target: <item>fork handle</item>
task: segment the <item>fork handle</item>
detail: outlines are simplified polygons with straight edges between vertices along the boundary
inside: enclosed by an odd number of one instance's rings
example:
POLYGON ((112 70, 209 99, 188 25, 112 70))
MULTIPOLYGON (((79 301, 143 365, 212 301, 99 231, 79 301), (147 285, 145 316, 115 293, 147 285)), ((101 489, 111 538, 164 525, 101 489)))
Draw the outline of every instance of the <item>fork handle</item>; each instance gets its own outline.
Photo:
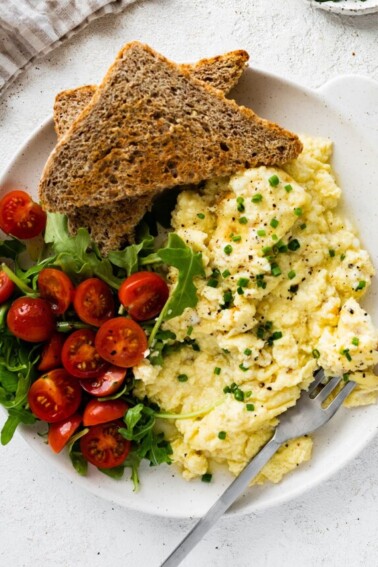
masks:
POLYGON ((195 525, 192 529, 175 549, 164 562, 160 567, 177 567, 187 555, 199 542, 223 514, 242 494, 248 486, 250 482, 260 471, 263 467, 276 452, 282 444, 275 440, 273 435, 271 439, 247 465, 204 516, 195 525))

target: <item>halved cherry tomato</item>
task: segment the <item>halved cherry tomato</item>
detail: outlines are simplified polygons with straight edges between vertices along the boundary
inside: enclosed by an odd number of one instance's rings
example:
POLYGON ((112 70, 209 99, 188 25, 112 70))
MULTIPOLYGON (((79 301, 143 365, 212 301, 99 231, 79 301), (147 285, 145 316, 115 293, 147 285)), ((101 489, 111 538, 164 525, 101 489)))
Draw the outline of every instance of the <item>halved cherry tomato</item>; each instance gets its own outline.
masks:
POLYGON ((50 424, 48 434, 48 442, 50 446, 55 453, 59 453, 65 446, 74 433, 80 425, 82 420, 80 414, 76 413, 64 420, 50 424))
POLYGON ((0 271, 0 304, 1 304, 7 301, 15 291, 15 285, 6 273, 2 271, 0 271))
POLYGON ((35 203, 27 192, 16 190, 5 195, 0 202, 0 227, 6 234, 10 234, 21 239, 27 239, 32 238, 40 234, 46 226, 46 214, 39 204, 35 203))
POLYGON ((138 272, 128 277, 122 284, 119 290, 118 294, 120 302, 127 310, 131 317, 139 321, 143 321, 148 320, 159 314, 167 300, 169 295, 169 290, 167 285, 163 278, 152 272, 138 272))
POLYGON ((125 460, 131 448, 131 442, 121 436, 118 430, 125 425, 120 421, 115 421, 94 426, 90 428, 89 432, 80 439, 80 447, 83 455, 86 460, 95 466, 102 469, 112 468, 121 465, 125 460))
POLYGON ((100 356, 97 351, 95 345, 95 332, 90 329, 79 329, 68 336, 63 346, 62 353, 62 362, 64 367, 72 376, 83 379, 90 378, 95 378, 103 372, 107 364, 100 356))
POLYGON ((76 288, 74 300, 74 307, 77 314, 81 320, 91 325, 98 326, 114 316, 115 308, 113 295, 109 286, 101 280, 97 278, 90 278, 85 280, 76 288))
POLYGON ((49 423, 58 422, 67 418, 74 414, 77 410, 81 401, 82 391, 78 382, 72 377, 68 373, 65 369, 61 368, 50 371, 43 375, 34 382, 31 386, 28 393, 28 402, 33 413, 36 417, 49 423))
POLYGON ((113 400, 101 401, 94 399, 95 400, 90 400, 85 408, 83 415, 83 426, 92 426, 116 420, 124 416, 128 409, 128 405, 124 401, 119 399, 113 400))
POLYGON ((55 329, 55 320, 49 303, 43 299, 26 297, 20 297, 13 302, 7 314, 7 324, 11 332, 17 337, 29 342, 42 342, 50 339, 55 329))
POLYGON ((57 315, 63 314, 68 308, 73 298, 74 291, 74 287, 69 277, 63 272, 54 268, 45 268, 38 274, 38 286, 41 297, 47 300, 51 305, 52 311, 57 315))
POLYGON ((107 368, 105 368, 98 377, 91 380, 87 379, 80 382, 83 389, 91 395, 100 397, 110 396, 119 390, 125 379, 126 375, 126 369, 111 365, 107 368))
POLYGON ((144 330, 134 321, 125 317, 117 317, 105 322, 97 332, 95 342, 97 351, 102 358, 115 365, 124 368, 128 368, 137 365, 143 358, 144 353, 147 349, 147 339, 144 330))
POLYGON ((38 366, 38 370, 45 372, 62 366, 61 357, 62 348, 66 338, 62 333, 54 332, 49 342, 44 345, 41 355, 41 359, 38 366))

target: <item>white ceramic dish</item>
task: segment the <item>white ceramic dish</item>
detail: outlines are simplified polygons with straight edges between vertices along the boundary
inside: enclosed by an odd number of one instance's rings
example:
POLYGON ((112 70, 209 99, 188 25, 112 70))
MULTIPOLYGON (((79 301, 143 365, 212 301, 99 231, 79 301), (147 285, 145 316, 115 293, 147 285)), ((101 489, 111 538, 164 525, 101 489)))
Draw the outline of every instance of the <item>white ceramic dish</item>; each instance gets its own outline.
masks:
POLYGON ((364 15, 370 14, 378 11, 378 0, 341 0, 337 2, 332 0, 324 2, 318 2, 315 0, 305 0, 313 6, 329 12, 337 13, 338 14, 351 16, 364 15))
MULTIPOLYGON (((335 142, 335 150, 333 164, 344 192, 343 206, 359 228, 362 240, 378 266, 378 251, 376 244, 378 237, 378 194, 376 190, 378 129, 372 130, 377 121, 372 114, 378 107, 378 83, 361 77, 341 77, 330 82, 317 91, 307 89, 264 72, 248 69, 233 93, 238 101, 252 108, 260 115, 276 121, 296 132, 329 137, 335 142)), ((187 483, 173 467, 163 466, 155 468, 144 466, 141 471, 141 491, 133 494, 131 481, 114 481, 91 467, 88 477, 80 477, 73 469, 66 455, 54 455, 33 429, 22 428, 21 432, 26 441, 44 458, 74 481, 97 495, 129 508, 156 515, 171 517, 193 517, 203 515, 232 479, 226 471, 216 471, 213 482, 209 484, 198 481, 187 483)), ((281 484, 251 488, 228 514, 243 514, 273 506, 299 495, 337 471, 362 450, 375 434, 378 420, 378 405, 352 410, 343 410, 322 430, 316 434, 313 460, 285 478, 281 484)), ((51 118, 36 130, 14 158, 0 180, 2 192, 16 187, 25 189, 34 195, 43 166, 56 141, 51 118)), ((365 303, 377 325, 378 321, 378 285, 375 281, 365 303)))

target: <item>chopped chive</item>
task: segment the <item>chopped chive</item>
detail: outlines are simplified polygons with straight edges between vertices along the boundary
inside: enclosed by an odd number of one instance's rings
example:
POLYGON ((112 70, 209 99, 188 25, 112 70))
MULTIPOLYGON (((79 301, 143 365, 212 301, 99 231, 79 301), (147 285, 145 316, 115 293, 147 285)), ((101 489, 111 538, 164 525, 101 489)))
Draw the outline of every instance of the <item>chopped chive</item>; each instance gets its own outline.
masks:
POLYGON ((340 260, 343 261, 345 259, 346 255, 345 254, 341 254, 340 256, 340 260))
POLYGON ((278 277, 282 273, 280 268, 277 263, 273 263, 272 265, 271 263, 271 273, 274 277, 278 277))
POLYGON ((364 289, 366 286, 366 281, 362 280, 361 279, 355 289, 356 291, 364 289))
POLYGON ((315 359, 319 359, 320 357, 320 353, 318 349, 313 349, 312 351, 312 355, 315 359))
POLYGON ((351 342, 353 342, 351 343, 355 346, 358 346, 359 344, 359 338, 357 337, 353 337, 351 342))
POLYGON ((248 221, 247 217, 243 217, 245 216, 239 218, 239 223, 242 224, 247 224, 248 222, 248 221))
POLYGON ((300 225, 300 229, 303 230, 307 227, 306 223, 304 223, 300 225))
POLYGON ((243 363, 242 362, 239 366, 240 369, 244 372, 248 371, 249 369, 249 367, 244 367, 243 363))
POLYGON ((260 288, 265 289, 267 285, 267 283, 262 279, 257 279, 256 284, 257 282, 257 287, 260 288))
POLYGON ((245 394, 245 398, 249 398, 252 394, 252 391, 246 391, 245 394))
POLYGON ((347 373, 343 374, 343 378, 344 382, 348 382, 349 380, 349 375, 350 374, 347 373))
POLYGON ((212 479, 212 474, 208 473, 204 473, 206 474, 203 474, 201 478, 202 482, 210 483, 212 479))
POLYGON ((198 352, 199 350, 200 352, 200 348, 198 344, 194 341, 191 344, 191 346, 193 350, 198 352))
POLYGON ((247 411, 254 411, 255 407, 254 408, 254 404, 250 403, 247 403, 246 406, 247 411))
POLYGON ((352 359, 352 357, 351 357, 349 349, 341 349, 340 354, 344 355, 347 359, 350 362, 352 359))
POLYGON ((252 350, 248 348, 247 347, 244 351, 244 353, 246 356, 250 356, 252 354, 252 350))
POLYGON ((245 210, 244 202, 244 198, 242 197, 237 197, 236 202, 237 200, 237 210, 240 212, 244 212, 245 210))
POLYGON ((241 237, 240 235, 236 235, 232 237, 232 241, 234 242, 238 242, 241 241, 241 237))
POLYGON ((279 224, 279 221, 275 218, 273 218, 270 223, 270 225, 272 228, 276 228, 279 224))
POLYGON ((186 335, 189 336, 192 334, 193 330, 193 326, 188 326, 186 335))
POLYGON ((279 340, 281 337, 282 339, 283 333, 280 331, 276 331, 269 337, 268 342, 271 343, 274 341, 279 340))
POLYGON ((281 241, 279 241, 276 245, 277 249, 280 253, 284 253, 287 252, 288 248, 288 246, 281 241))
POLYGON ((288 184, 284 186, 285 191, 288 193, 290 193, 293 189, 291 185, 289 184, 288 184))
POLYGON ((243 295, 244 293, 244 289, 242 287, 238 287, 237 289, 237 293, 240 295, 243 295))
POLYGON ((334 255, 336 254, 334 249, 329 249, 329 255, 331 258, 336 256, 334 255))
POLYGON ((266 231, 263 229, 258 229, 257 231, 257 235, 261 237, 262 236, 266 236, 266 231))
POLYGON ((269 184, 273 187, 276 187, 279 183, 280 181, 278 176, 276 175, 272 175, 268 180, 269 184))
POLYGON ((301 216, 303 213, 301 208, 299 207, 297 208, 296 209, 295 207, 294 212, 296 216, 301 216))
POLYGON ((219 367, 215 367, 214 370, 214 374, 216 375, 220 375, 221 371, 221 368, 219 367))
POLYGON ((218 286, 218 280, 214 278, 210 278, 207 282, 207 286, 215 288, 218 286))
POLYGON ((221 441, 222 440, 226 439, 227 434, 226 431, 221 431, 218 433, 218 437, 221 441))
POLYGON ((271 238, 273 239, 271 240, 277 241, 278 240, 278 236, 276 234, 272 234, 271 238))
POLYGON ((233 249, 231 245, 226 245, 224 248, 224 252, 228 255, 230 255, 232 253, 233 249))
POLYGON ((188 381, 188 376, 185 374, 179 374, 177 378, 179 382, 184 382, 188 381))
POLYGON ((251 199, 251 200, 253 203, 257 203, 261 202, 263 198, 262 194, 258 193, 256 193, 251 199))
POLYGON ((265 256, 269 255, 272 251, 272 247, 268 246, 266 246, 262 248, 263 255, 265 256))
POLYGON ((247 287, 249 283, 249 280, 250 279, 241 277, 238 281, 237 284, 238 286, 243 287, 247 287))
POLYGON ((231 393, 231 390, 229 386, 225 386, 223 389, 223 391, 225 394, 230 393, 231 393))
POLYGON ((288 249, 291 251, 295 251, 299 249, 300 248, 300 244, 298 240, 296 239, 292 239, 288 244, 288 249))
POLYGON ((222 272, 222 277, 224 278, 228 278, 226 277, 230 276, 231 272, 227 269, 222 272))
POLYGON ((288 278, 291 279, 295 278, 296 274, 297 273, 293 270, 292 270, 288 272, 288 278))
POLYGON ((242 390, 238 389, 236 389, 234 393, 234 396, 237 401, 243 402, 244 400, 244 392, 242 390))
POLYGON ((205 214, 201 213, 198 213, 197 216, 199 219, 203 219, 205 218, 205 214))
POLYGON ((212 271, 212 275, 213 277, 217 277, 221 274, 220 273, 219 269, 215 268, 214 267, 212 271))

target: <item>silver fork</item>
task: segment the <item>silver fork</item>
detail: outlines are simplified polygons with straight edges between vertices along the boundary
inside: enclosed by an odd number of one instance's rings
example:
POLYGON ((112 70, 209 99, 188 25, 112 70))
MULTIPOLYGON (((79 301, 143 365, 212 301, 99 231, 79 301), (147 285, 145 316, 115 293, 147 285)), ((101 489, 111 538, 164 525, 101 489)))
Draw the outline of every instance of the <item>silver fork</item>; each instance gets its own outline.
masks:
POLYGON ((353 381, 347 382, 327 407, 323 408, 324 402, 340 383, 342 377, 332 377, 325 386, 321 387, 321 383, 325 378, 323 369, 319 369, 314 375, 314 379, 307 391, 303 391, 295 406, 289 409, 280 416, 280 421, 271 439, 251 460, 236 479, 230 485, 209 510, 198 522, 164 562, 160 567, 176 567, 199 542, 223 514, 243 493, 251 481, 282 445, 291 439, 313 432, 330 420, 356 385, 353 381))

